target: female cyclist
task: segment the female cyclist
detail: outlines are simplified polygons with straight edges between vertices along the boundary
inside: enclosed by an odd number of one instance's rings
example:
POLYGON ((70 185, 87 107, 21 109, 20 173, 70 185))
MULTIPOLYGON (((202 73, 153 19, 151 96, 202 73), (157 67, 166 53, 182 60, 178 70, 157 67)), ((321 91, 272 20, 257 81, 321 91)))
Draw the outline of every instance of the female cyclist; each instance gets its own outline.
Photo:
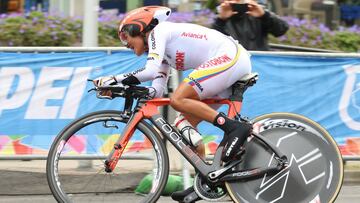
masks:
MULTIPOLYGON (((120 39, 125 46, 133 50, 138 57, 146 52, 148 57, 145 67, 134 72, 112 76, 108 76, 97 78, 94 83, 98 86, 103 86, 121 83, 125 85, 133 85, 152 80, 152 86, 156 91, 156 97, 161 97, 168 81, 170 67, 180 70, 194 69, 189 75, 179 86, 172 95, 170 105, 176 110, 182 113, 195 128, 199 122, 204 120, 211 123, 224 131, 224 137, 222 142, 226 143, 222 158, 224 162, 231 160, 240 150, 251 130, 251 125, 229 119, 225 114, 215 111, 216 107, 211 107, 200 101, 207 98, 228 98, 231 93, 231 86, 243 76, 251 72, 250 55, 237 41, 215 30, 193 24, 165 22, 171 14, 170 8, 155 6, 149 6, 136 9, 128 13, 119 26, 118 34, 120 39)), ((181 202, 185 196, 193 191, 192 187, 182 192, 178 192, 172 195, 173 199, 181 202)), ((198 152, 204 156, 204 147, 201 143, 197 148, 198 152)), ((108 95, 108 91, 101 94, 108 95)))

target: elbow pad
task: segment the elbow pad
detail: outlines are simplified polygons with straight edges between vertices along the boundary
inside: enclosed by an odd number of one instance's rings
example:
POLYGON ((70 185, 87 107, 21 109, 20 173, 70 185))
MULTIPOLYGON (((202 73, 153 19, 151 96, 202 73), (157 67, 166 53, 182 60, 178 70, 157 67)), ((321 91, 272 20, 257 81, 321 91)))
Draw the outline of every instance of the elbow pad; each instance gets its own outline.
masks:
POLYGON ((130 85, 128 86, 133 85, 137 85, 141 83, 135 76, 131 75, 121 81, 121 83, 125 85, 130 85))

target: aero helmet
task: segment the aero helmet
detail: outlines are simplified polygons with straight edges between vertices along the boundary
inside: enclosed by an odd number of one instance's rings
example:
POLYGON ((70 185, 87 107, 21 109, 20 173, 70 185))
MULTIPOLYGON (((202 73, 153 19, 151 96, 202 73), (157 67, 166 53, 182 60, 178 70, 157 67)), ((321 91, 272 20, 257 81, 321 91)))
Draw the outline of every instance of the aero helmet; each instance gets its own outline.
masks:
POLYGON ((129 12, 122 21, 119 26, 118 35, 123 44, 127 46, 127 35, 134 37, 151 30, 159 23, 165 21, 169 17, 171 13, 171 9, 166 7, 158 6, 147 6, 138 8, 129 12))

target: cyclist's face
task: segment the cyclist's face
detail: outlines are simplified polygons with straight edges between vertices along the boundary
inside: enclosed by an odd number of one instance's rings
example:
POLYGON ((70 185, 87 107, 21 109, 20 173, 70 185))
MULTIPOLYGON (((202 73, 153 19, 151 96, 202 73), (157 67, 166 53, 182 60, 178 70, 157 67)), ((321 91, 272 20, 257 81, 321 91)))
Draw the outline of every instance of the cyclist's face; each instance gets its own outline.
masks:
POLYGON ((123 43, 126 47, 131 49, 134 50, 135 54, 139 56, 143 54, 146 51, 145 48, 143 40, 143 37, 141 36, 142 35, 133 37, 126 33, 123 33, 120 38, 123 43))
POLYGON ((135 54, 138 56, 142 55, 145 51, 145 48, 143 38, 142 36, 137 36, 133 37, 129 36, 128 40, 128 44, 127 47, 134 50, 135 54))

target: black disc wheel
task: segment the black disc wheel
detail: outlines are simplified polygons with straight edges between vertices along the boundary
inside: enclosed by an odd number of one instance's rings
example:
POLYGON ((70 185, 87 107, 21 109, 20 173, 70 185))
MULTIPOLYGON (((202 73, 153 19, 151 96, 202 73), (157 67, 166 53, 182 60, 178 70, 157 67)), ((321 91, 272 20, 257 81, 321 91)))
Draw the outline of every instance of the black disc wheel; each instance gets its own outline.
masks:
MULTIPOLYGON (((296 114, 282 113, 274 113, 261 116, 254 119, 254 129, 258 131, 261 135, 267 138, 287 156, 289 164, 286 168, 273 175, 266 174, 262 176, 245 181, 229 182, 225 184, 229 194, 235 202, 284 203, 294 203, 307 202, 311 203, 326 202, 334 202, 340 190, 343 179, 343 163, 342 158, 336 143, 326 130, 315 122, 305 117, 296 114)), ((238 169, 248 169, 262 167, 274 166, 277 162, 274 158, 274 153, 260 141, 254 137, 250 137, 245 145, 246 151, 243 157, 243 161, 238 167, 238 169)))

